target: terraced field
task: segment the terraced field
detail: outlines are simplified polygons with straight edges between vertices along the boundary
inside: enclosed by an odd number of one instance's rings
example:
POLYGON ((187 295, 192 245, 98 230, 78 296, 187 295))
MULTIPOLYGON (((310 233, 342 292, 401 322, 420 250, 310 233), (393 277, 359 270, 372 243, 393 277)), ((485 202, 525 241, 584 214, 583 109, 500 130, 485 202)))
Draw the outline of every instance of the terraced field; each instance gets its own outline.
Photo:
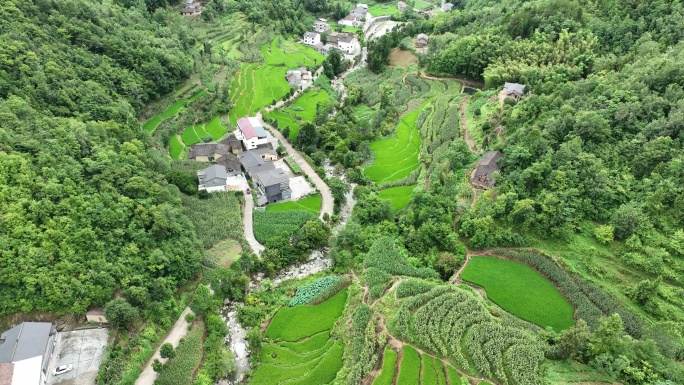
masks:
POLYGON ((344 348, 342 342, 338 340, 330 339, 330 332, 335 322, 341 315, 346 302, 347 294, 346 288, 328 300, 316 306, 303 305, 282 308, 273 319, 266 330, 266 337, 273 342, 263 344, 261 363, 249 383, 254 385, 269 384, 282 384, 321 385, 331 383, 342 366, 342 359, 344 348))
MULTIPOLYGON (((398 377, 396 379, 396 385, 447 385, 447 378, 450 384, 457 385, 462 384, 462 380, 467 381, 466 377, 461 377, 456 370, 450 365, 444 365, 441 359, 425 354, 420 354, 416 349, 409 345, 403 345, 402 352, 403 357, 399 363, 398 377)), ((381 372, 374 380, 373 385, 391 385, 394 383, 397 360, 397 353, 388 347, 384 350, 383 363, 381 372)))
POLYGON ((290 106, 269 113, 269 117, 278 121, 278 128, 282 131, 285 127, 289 127, 290 131, 289 136, 290 141, 294 142, 298 134, 301 122, 311 122, 314 120, 318 103, 330 101, 330 97, 325 90, 315 90, 313 91, 308 91, 303 94, 290 106))
POLYGON ((394 213, 399 211, 406 207, 406 206, 413 196, 412 193, 416 185, 412 185, 410 186, 401 186, 384 189, 379 192, 379 197, 390 201, 394 213))
POLYGON ((313 49, 277 37, 269 44, 263 45, 260 49, 266 63, 243 63, 241 71, 235 76, 231 88, 231 100, 234 108, 229 112, 230 122, 235 123, 240 117, 252 115, 261 108, 281 99, 289 91, 290 87, 285 78, 286 71, 301 66, 314 66, 323 62, 324 56, 313 49))
POLYGON ((163 120, 168 118, 177 114, 184 105, 193 101, 206 94, 207 90, 202 89, 189 98, 181 99, 177 101, 166 109, 165 111, 161 113, 156 115, 150 119, 145 122, 142 127, 146 132, 152 133, 156 128, 163 120))
POLYGON ((197 124, 188 126, 179 137, 175 135, 170 138, 169 147, 169 153, 172 159, 179 159, 183 156, 184 150, 194 144, 202 142, 202 138, 210 136, 214 140, 218 140, 227 133, 227 129, 221 123, 218 116, 216 116, 209 122, 205 124, 197 124))
POLYGON ((394 181, 402 179, 407 176, 420 165, 418 160, 421 143, 419 131, 416 127, 416 121, 420 112, 420 108, 403 116, 396 129, 395 136, 390 138, 377 140, 371 143, 370 148, 375 152, 375 161, 373 165, 364 169, 364 174, 377 183, 381 183, 394 181))
POLYGON ((466 281, 474 283, 485 288, 488 298, 512 314, 543 327, 552 326, 554 330, 559 331, 572 327, 574 323, 573 318, 574 312, 573 308, 553 284, 536 271, 523 263, 490 257, 475 256, 471 259, 462 274, 462 278, 466 281))

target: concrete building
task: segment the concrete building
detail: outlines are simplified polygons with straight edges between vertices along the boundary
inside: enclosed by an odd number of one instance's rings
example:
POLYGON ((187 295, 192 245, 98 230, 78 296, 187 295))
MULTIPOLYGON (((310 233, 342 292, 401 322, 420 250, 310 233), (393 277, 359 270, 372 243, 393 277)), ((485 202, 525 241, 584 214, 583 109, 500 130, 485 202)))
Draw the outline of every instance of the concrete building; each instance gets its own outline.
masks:
POLYGON ((25 322, 8 330, 0 336, 0 375, 8 385, 41 385, 46 381, 48 374, 48 364, 54 348, 57 332, 54 324, 42 322, 25 322))
POLYGON ((251 176, 255 186, 258 188, 260 193, 257 198, 259 205, 263 205, 267 203, 274 203, 291 198, 291 190, 289 186, 289 179, 282 169, 273 168, 275 169, 257 172, 251 176))
POLYGON ((330 31, 331 29, 329 24, 328 23, 327 19, 321 18, 319 18, 314 22, 313 27, 314 32, 322 33, 326 33, 330 31))
POLYGON ((245 117, 237 120, 237 129, 234 133, 237 139, 241 140, 245 149, 247 150, 256 149, 259 145, 268 143, 267 135, 262 123, 255 117, 245 117))
POLYGON ((236 191, 241 189, 241 187, 245 185, 241 172, 237 171, 228 172, 224 165, 215 164, 197 172, 198 180, 199 181, 198 190, 202 191, 203 190, 210 193, 217 192, 236 191))
POLYGON ((320 44, 321 42, 320 34, 316 32, 306 32, 303 39, 303 43, 307 45, 314 46, 320 44))

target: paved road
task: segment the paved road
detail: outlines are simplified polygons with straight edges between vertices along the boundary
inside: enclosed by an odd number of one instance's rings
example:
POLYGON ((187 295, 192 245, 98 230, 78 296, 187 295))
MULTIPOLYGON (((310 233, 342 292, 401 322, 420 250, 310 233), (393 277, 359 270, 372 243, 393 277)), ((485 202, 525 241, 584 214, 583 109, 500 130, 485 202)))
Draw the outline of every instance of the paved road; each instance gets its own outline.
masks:
POLYGON ((244 235, 253 251, 255 254, 260 255, 265 248, 264 246, 259 243, 256 239, 254 235, 253 228, 253 218, 252 216, 254 208, 254 203, 253 199, 251 195, 245 194, 245 200, 243 220, 243 227, 244 235))
MULTIPOLYGON (((278 130, 265 123, 264 123, 267 128, 269 128, 272 135, 279 140, 288 153, 292 157, 302 170, 314 184, 322 196, 322 203, 319 216, 321 220, 326 212, 329 216, 333 216, 333 198, 329 188, 312 167, 291 145, 278 130)), ((260 113, 256 116, 263 121, 260 113)), ((245 228, 247 227, 245 223, 245 228)))
MULTIPOLYGON (((178 319, 162 344, 165 343, 171 343, 176 348, 181 338, 185 337, 188 331, 188 323, 185 319, 186 314, 191 313, 189 306, 183 312, 178 319)), ((149 361, 139 377, 135 383, 135 385, 153 385, 157 377, 157 373, 152 368, 152 363, 154 359, 158 359, 163 363, 167 360, 160 357, 159 348, 157 350, 149 361)))

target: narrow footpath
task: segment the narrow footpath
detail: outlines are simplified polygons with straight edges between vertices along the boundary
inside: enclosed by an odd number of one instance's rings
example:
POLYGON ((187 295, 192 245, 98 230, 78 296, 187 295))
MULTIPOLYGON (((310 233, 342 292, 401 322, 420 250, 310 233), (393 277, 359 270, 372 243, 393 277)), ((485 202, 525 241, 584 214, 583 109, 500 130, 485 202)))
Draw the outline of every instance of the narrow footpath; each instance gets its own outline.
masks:
POLYGON ((192 312, 188 306, 180 316, 167 336, 156 351, 152 357, 147 363, 141 374, 136 381, 134 385, 153 385, 158 375, 152 368, 152 363, 155 359, 159 359, 161 363, 165 363, 167 359, 161 358, 160 351, 161 346, 165 343, 171 343, 175 349, 178 345, 179 341, 187 335, 189 323, 185 319, 186 315, 192 312))
MULTIPOLYGON (((299 154, 279 131, 268 124, 264 123, 274 137, 278 139, 287 152, 295 161, 321 194, 322 198, 322 203, 319 218, 323 219, 324 214, 333 215, 333 198, 330 189, 309 163, 299 154)), ((257 113, 257 117, 263 122, 261 113, 257 113)))
POLYGON ((254 203, 253 199, 251 195, 245 193, 245 200, 243 214, 243 229, 244 235, 252 250, 252 252, 260 256, 265 247, 259 243, 256 239, 254 235, 253 226, 253 217, 254 203))

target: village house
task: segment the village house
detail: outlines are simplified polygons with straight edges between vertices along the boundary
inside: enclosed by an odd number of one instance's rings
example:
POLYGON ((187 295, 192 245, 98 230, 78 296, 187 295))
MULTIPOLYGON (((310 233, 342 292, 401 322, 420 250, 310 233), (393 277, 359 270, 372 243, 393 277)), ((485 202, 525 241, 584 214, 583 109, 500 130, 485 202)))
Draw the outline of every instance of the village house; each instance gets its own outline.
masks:
POLYGON ((354 45, 355 35, 351 33, 345 33, 331 32, 328 36, 328 45, 336 48, 348 54, 352 54, 354 51, 354 45))
POLYGON ((313 28, 314 32, 323 33, 327 33, 331 29, 329 24, 328 24, 327 20, 328 19, 320 18, 315 21, 314 20, 313 28))
POLYGON ((232 154, 238 154, 242 152, 243 151, 242 142, 235 137, 233 133, 231 135, 221 141, 220 143, 225 145, 229 147, 232 154))
POLYGON ((307 45, 314 46, 321 44, 321 38, 319 33, 315 32, 305 32, 303 40, 303 44, 307 45))
POLYGON ((254 174, 261 171, 267 170, 271 170, 275 169, 274 163, 267 161, 258 154, 252 150, 243 153, 238 156, 238 158, 243 169, 250 177, 254 174))
POLYGON ((297 86, 308 83, 312 80, 311 72, 305 67, 300 67, 299 69, 293 70, 288 70, 286 73, 286 79, 291 86, 297 86))
POLYGON ((522 98, 526 86, 522 84, 516 83, 510 83, 506 82, 504 86, 504 94, 506 98, 511 98, 518 101, 522 98))
POLYGON ((343 19, 338 21, 339 26, 340 25, 354 27, 358 27, 362 25, 365 19, 368 12, 368 5, 363 3, 358 3, 354 9, 343 19))
POLYGON ((216 159, 214 162, 219 165, 225 167, 227 172, 230 173, 236 172, 240 173, 241 167, 240 162, 234 154, 226 154, 216 159))
POLYGON ((474 187, 486 190, 494 186, 495 183, 494 174, 500 171, 497 161, 503 157, 503 153, 496 151, 489 151, 481 158, 471 176, 471 183, 474 187))
POLYGON ((195 0, 186 0, 186 2, 184 6, 181 11, 182 16, 197 16, 201 15, 201 4, 198 2, 193 1, 195 0))
POLYGON ((197 172, 198 180, 199 181, 198 190, 202 191, 206 191, 210 193, 216 192, 237 191, 246 184, 242 175, 239 170, 234 170, 229 173, 223 165, 215 164, 197 172))
POLYGON ((246 150, 256 149, 258 145, 268 143, 267 135, 262 123, 255 117, 243 117, 237 121, 237 128, 234 133, 236 138, 242 141, 243 145, 246 150))
POLYGON ((451 3, 444 3, 441 8, 443 12, 450 12, 453 8, 454 5, 451 3))
POLYGON ((408 5, 403 1, 398 1, 397 6, 398 10, 403 12, 404 11, 407 9, 408 5))
POLYGON ((0 377, 4 380, 3 385, 41 385, 46 382, 48 375, 48 366, 56 341, 57 332, 54 324, 43 322, 24 322, 8 330, 0 335, 0 377))
POLYGON ((259 191, 260 193, 257 198, 257 203, 261 206, 268 203, 274 203, 291 198, 291 194, 292 192, 289 185, 289 179, 283 170, 275 168, 274 169, 257 172, 251 176, 255 186, 259 191))
POLYGON ((222 143, 204 143, 200 144, 196 144, 191 146, 188 156, 188 159, 197 161, 202 162, 211 162, 225 155, 230 153, 230 146, 222 143))
POLYGON ((429 41, 429 37, 426 34, 422 33, 417 35, 417 38, 415 43, 415 47, 417 48, 421 48, 426 47, 429 41))

